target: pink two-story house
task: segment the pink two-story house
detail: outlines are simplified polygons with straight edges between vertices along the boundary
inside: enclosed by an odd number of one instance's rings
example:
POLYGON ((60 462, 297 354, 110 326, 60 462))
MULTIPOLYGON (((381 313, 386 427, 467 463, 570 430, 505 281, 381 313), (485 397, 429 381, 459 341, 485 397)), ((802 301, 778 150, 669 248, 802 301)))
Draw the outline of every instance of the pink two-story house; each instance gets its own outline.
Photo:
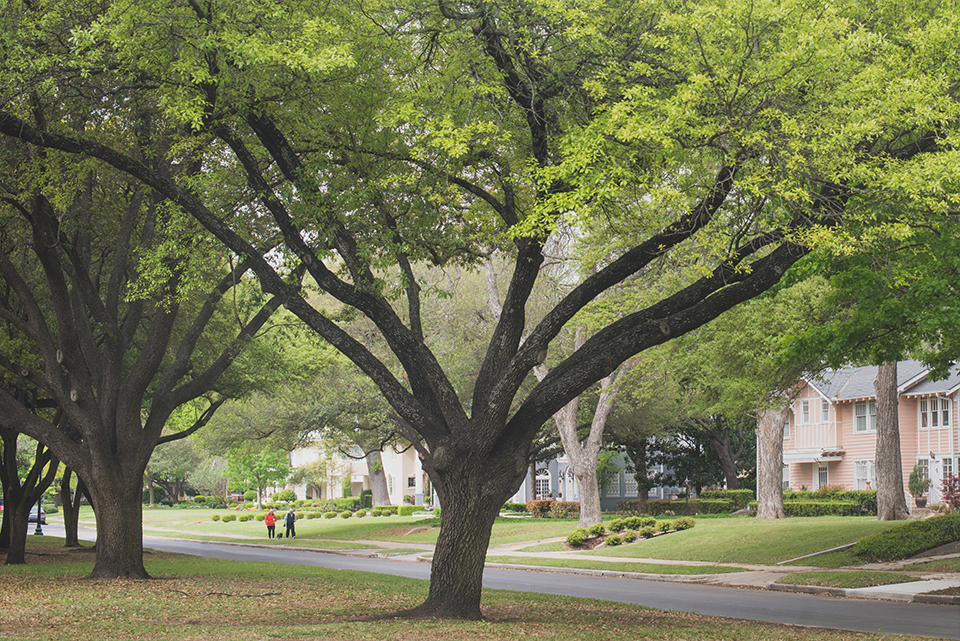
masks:
MULTIPOLYGON (((874 384, 877 367, 861 367, 828 372, 819 378, 806 379, 800 393, 793 402, 784 433, 784 489, 815 489, 828 485, 837 485, 856 490, 875 489, 876 410, 874 384)), ((946 380, 930 381, 925 366, 913 360, 898 363, 899 419, 904 488, 911 471, 918 462, 925 468, 932 483, 929 494, 931 504, 939 501, 941 480, 947 476, 960 474, 960 439, 958 435, 958 400, 960 396, 960 368, 954 368, 946 380)))

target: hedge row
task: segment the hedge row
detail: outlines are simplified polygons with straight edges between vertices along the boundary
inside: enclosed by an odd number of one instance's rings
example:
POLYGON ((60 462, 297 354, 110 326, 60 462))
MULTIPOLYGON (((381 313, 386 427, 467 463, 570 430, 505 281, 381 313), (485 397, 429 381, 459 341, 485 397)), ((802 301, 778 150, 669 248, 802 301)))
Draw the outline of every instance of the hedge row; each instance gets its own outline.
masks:
POLYGON ((926 550, 948 543, 960 540, 960 514, 952 514, 920 520, 912 521, 866 538, 857 543, 851 550, 856 555, 865 557, 868 561, 891 561, 908 558, 926 550))
POLYGON ((549 516, 555 518, 564 518, 574 514, 579 514, 580 508, 580 504, 577 502, 559 501, 548 499, 546 500, 535 500, 527 501, 525 505, 525 511, 529 513, 534 517, 541 518, 549 516))
POLYGON ((753 490, 747 489, 741 490, 706 490, 700 493, 699 498, 701 499, 730 501, 733 507, 733 511, 745 509, 751 501, 755 498, 753 490))

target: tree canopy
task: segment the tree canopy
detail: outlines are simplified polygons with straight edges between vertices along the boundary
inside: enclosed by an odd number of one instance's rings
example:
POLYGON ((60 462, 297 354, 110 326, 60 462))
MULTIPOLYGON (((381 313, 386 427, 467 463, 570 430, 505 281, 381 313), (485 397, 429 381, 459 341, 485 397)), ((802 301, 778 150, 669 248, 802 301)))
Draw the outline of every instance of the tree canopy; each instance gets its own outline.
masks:
POLYGON ((428 598, 416 614, 479 618, 483 561, 494 517, 523 479, 535 433, 555 412, 632 356, 696 328, 774 285, 791 265, 851 216, 873 217, 880 203, 899 201, 906 180, 917 194, 905 212, 953 199, 958 73, 954 41, 960 16, 953 1, 906 6, 893 1, 824 3, 801 0, 682 4, 654 1, 413 2, 404 7, 379 2, 171 3, 152 0, 108 0, 67 7, 50 2, 5 3, 0 133, 57 156, 75 155, 114 167, 188 214, 252 267, 263 288, 367 374, 399 417, 445 505, 428 598), (423 310, 433 300, 418 276, 425 265, 475 264, 494 253, 510 265, 499 316, 467 395, 454 384, 424 335, 423 310), (559 224, 578 230, 584 220, 600 222, 633 241, 573 284, 553 306, 534 316, 528 306, 559 224), (690 266, 668 288, 653 290, 598 329, 534 385, 530 373, 576 314, 616 285, 675 256, 690 266), (300 264, 336 306, 313 306, 284 275, 300 264), (136 133, 144 143, 166 141, 177 171, 159 170, 129 144, 136 133), (340 323, 362 315, 391 355, 382 358, 340 323), (154 114, 149 131, 141 127, 143 114, 154 114))

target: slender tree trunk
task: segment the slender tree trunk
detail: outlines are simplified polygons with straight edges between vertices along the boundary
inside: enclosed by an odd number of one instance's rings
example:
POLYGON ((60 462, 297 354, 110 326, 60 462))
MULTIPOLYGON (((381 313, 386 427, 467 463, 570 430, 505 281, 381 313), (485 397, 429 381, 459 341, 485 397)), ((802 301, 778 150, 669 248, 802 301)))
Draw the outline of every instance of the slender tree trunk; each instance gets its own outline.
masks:
POLYGON ((875 381, 877 419, 875 465, 878 520, 902 520, 908 518, 908 513, 903 484, 898 412, 897 371, 897 362, 886 362, 879 367, 875 381))
POLYGON ((77 476, 77 487, 75 492, 71 492, 70 483, 73 472, 70 468, 66 468, 61 483, 60 494, 65 533, 65 540, 64 547, 81 547, 78 535, 79 513, 80 504, 83 493, 82 488, 82 480, 77 476))
POLYGON ((707 422, 702 422, 701 425, 710 442, 713 449, 717 456, 724 474, 727 489, 732 490, 740 489, 736 462, 737 454, 732 449, 730 441, 730 429, 723 424, 723 419, 709 419, 715 424, 711 425, 707 422))
POLYGON ((144 579, 150 578, 143 564, 142 523, 142 481, 143 469, 129 469, 137 466, 129 465, 122 469, 115 465, 108 464, 94 469, 87 488, 96 507, 97 525, 97 537, 95 565, 89 577, 106 579, 121 578, 144 579))
POLYGON ((758 518, 778 519, 785 518, 782 487, 783 471, 783 429, 789 409, 788 403, 779 408, 764 410, 758 415, 758 475, 757 480, 758 518))
POLYGON ((373 507, 391 505, 385 471, 382 462, 380 450, 372 450, 365 456, 368 469, 368 473, 372 495, 372 503, 373 507))
POLYGON ((147 484, 149 500, 149 505, 153 507, 156 503, 155 496, 155 486, 154 477, 153 473, 149 472, 146 475, 147 484))

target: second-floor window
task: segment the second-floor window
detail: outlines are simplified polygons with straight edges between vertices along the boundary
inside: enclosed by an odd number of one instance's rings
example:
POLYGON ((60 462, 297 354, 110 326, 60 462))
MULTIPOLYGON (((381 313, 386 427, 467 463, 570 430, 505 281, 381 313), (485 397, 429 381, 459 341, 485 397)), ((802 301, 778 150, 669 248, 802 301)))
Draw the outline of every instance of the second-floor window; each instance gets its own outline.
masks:
POLYGON ((801 404, 802 410, 802 423, 806 424, 810 422, 810 402, 804 399, 801 404))
POLYGON ((922 398, 919 403, 920 413, 920 428, 926 428, 948 426, 950 425, 950 403, 948 399, 936 398, 922 398))
POLYGON ((821 422, 829 422, 829 413, 830 405, 829 401, 825 400, 821 400, 821 422))
POLYGON ((871 401, 870 402, 858 403, 855 406, 855 432, 876 432, 876 407, 875 402, 871 401))

